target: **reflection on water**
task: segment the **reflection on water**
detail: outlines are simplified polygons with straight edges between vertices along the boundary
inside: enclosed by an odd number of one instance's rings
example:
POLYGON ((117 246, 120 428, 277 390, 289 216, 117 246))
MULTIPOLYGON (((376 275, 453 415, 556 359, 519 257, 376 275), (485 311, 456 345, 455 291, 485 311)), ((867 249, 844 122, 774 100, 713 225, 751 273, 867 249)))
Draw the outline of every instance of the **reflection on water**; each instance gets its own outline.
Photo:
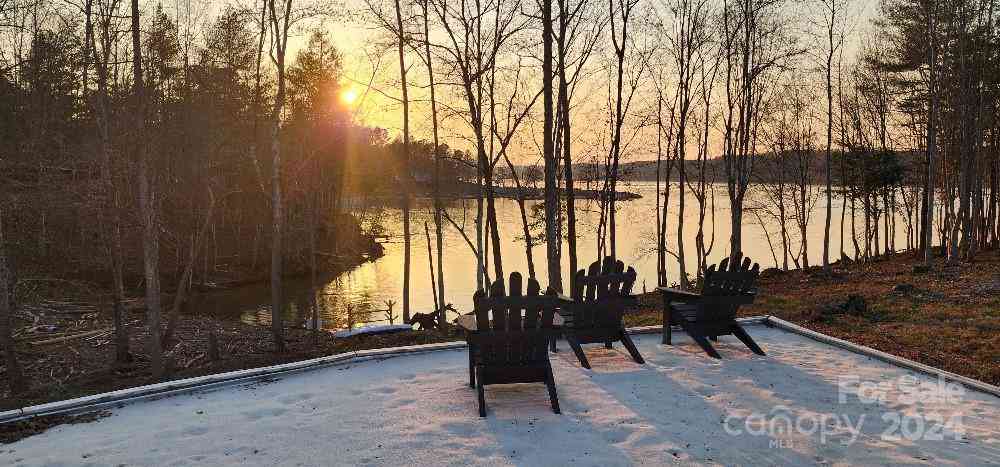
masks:
MULTIPOLYGON (((341 329, 352 323, 388 323, 387 303, 393 301, 394 322, 400 323, 403 248, 400 211, 387 209, 378 215, 389 233, 383 258, 362 265, 337 277, 323 279, 317 299, 323 329, 341 329)), ((638 270, 637 291, 651 290, 656 286, 655 243, 655 183, 631 183, 625 189, 641 194, 644 198, 620 203, 617 228, 618 252, 621 259, 638 270)), ((472 295, 476 288, 476 259, 462 235, 452 226, 446 225, 444 243, 445 285, 446 301, 463 313, 471 310, 472 295)), ((434 309, 424 227, 427 222, 433 235, 432 214, 429 201, 421 200, 412 214, 411 312, 430 312, 434 309)), ((211 293, 199 302, 199 308, 221 317, 231 317, 262 324, 269 322, 269 288, 264 284, 211 293)), ((497 206, 505 274, 516 270, 527 276, 527 265, 519 211, 514 200, 497 200, 497 206)), ((599 215, 596 201, 578 201, 578 254, 582 268, 596 259, 596 234, 599 215)), ((286 310, 289 326, 307 326, 310 314, 308 279, 285 281, 286 310)), ((743 251, 765 268, 775 266, 764 231, 751 214, 744 214, 743 251)), ((708 256, 714 262, 727 256, 730 235, 728 201, 724 186, 716 186, 714 246, 708 256)), ((814 205, 808 233, 810 264, 817 264, 822 256, 823 221, 825 217, 825 198, 814 205)), ((688 196, 684 237, 688 273, 695 271, 694 245, 697 225, 697 204, 693 196, 688 196)), ((451 218, 464 227, 470 238, 474 238, 475 201, 459 199, 447 207, 451 218)), ((676 185, 672 188, 668 232, 668 249, 673 251, 677 243, 676 185)), ((834 198, 831 244, 832 258, 839 252, 841 202, 834 198)), ((544 244, 533 248, 536 273, 544 289, 547 277, 544 244)), ((677 281, 678 265, 671 255, 668 259, 668 281, 677 281)), ((797 227, 789 224, 793 251, 798 250, 797 227)), ((710 217, 706 222, 706 244, 712 244, 713 223, 710 217)), ((767 227, 777 250, 780 239, 775 225, 767 227)), ((900 224, 897 228, 897 244, 905 244, 905 228, 900 224)), ((568 258, 563 253, 564 283, 569 276, 568 258)), ((848 254, 854 253, 849 237, 844 243, 848 254)))

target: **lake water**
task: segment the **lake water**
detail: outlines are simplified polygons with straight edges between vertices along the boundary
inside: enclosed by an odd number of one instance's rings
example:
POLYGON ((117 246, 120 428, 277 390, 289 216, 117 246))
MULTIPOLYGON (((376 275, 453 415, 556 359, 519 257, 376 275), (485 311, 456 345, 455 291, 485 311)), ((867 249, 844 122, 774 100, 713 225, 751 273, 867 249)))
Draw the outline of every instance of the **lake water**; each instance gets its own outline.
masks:
MULTIPOLYGON (((366 217, 377 216, 388 232, 384 257, 363 264, 339 276, 323 280, 317 297, 323 329, 342 329, 350 323, 386 323, 386 301, 394 301, 395 323, 401 320, 403 248, 400 210, 391 208, 367 208, 363 213, 366 217)), ((656 287, 655 220, 655 183, 626 183, 622 189, 643 195, 641 199, 619 203, 617 234, 619 258, 636 269, 639 275, 634 291, 652 290, 656 287)), ((445 285, 446 301, 463 313, 471 310, 472 295, 476 289, 476 259, 462 235, 451 225, 446 223, 444 243, 445 285)), ((418 200, 412 216, 411 312, 429 312, 434 309, 424 223, 429 225, 433 242, 433 220, 430 200, 418 200)), ((199 308, 223 316, 237 317, 247 322, 263 324, 269 322, 269 290, 265 284, 211 293, 199 301, 199 308)), ((499 199, 497 205, 505 273, 518 271, 527 277, 527 264, 523 241, 518 240, 522 233, 519 209, 515 200, 499 199)), ((717 262, 728 255, 730 233, 728 199, 724 185, 715 185, 715 222, 706 218, 706 244, 711 243, 714 229, 715 244, 709 255, 710 262, 717 262)), ((596 235, 599 216, 596 201, 578 201, 578 255, 581 268, 597 259, 596 235)), ((744 213, 743 252, 765 268, 776 266, 763 229, 753 214, 744 213)), ((286 289, 288 321, 289 326, 306 326, 309 315, 309 283, 304 280, 287 281, 286 289)), ((818 200, 813 207, 808 232, 810 265, 821 264, 826 203, 824 197, 817 193, 818 200)), ((686 202, 684 238, 688 273, 692 275, 696 269, 695 238, 697 227, 697 202, 689 192, 686 202)), ((457 200, 447 206, 449 214, 457 223, 465 225, 467 234, 474 239, 475 200, 457 200)), ((842 200, 834 198, 831 232, 831 260, 836 259, 839 253, 842 200)), ((676 249, 677 187, 675 183, 671 190, 671 209, 668 215, 668 250, 676 249)), ((544 291, 547 276, 544 244, 533 249, 536 274, 544 291)), ((906 231, 902 216, 897 216, 896 248, 904 248, 906 231)), ((678 263, 668 254, 668 282, 678 282, 678 263)), ((780 262, 780 235, 776 224, 767 227, 780 262)), ((797 227, 790 218, 788 228, 792 237, 790 249, 797 252, 799 245, 797 227)), ((850 215, 848 211, 845 245, 847 254, 854 254, 850 237, 850 215)), ((569 267, 564 244, 563 265, 563 282, 568 283, 569 267)), ((857 232, 862 235, 864 224, 858 204, 857 232)), ((528 201, 529 211, 537 202, 528 201)))

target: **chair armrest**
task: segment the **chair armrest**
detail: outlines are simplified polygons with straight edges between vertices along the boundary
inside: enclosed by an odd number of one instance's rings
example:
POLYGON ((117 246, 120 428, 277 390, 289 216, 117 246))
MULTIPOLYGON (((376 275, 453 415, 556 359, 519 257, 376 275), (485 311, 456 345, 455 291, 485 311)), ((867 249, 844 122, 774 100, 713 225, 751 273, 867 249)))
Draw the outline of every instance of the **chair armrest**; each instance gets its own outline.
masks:
POLYGON ((701 299, 701 294, 668 287, 659 287, 656 289, 660 291, 666 301, 671 301, 679 299, 681 300, 686 299, 701 299))
POLYGON ((561 294, 554 294, 553 297, 560 301, 566 302, 570 302, 570 303, 574 301, 572 298, 561 294))

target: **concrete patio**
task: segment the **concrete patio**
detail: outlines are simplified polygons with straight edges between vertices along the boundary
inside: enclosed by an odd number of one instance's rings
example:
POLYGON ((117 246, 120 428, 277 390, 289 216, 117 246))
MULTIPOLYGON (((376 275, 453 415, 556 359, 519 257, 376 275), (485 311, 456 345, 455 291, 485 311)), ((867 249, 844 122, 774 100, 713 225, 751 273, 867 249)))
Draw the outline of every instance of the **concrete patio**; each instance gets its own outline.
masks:
POLYGON ((142 402, 111 410, 112 416, 91 423, 63 426, 0 448, 0 464, 19 466, 78 465, 306 465, 653 465, 676 464, 769 465, 1000 465, 1000 398, 949 383, 762 324, 746 328, 769 355, 755 356, 733 337, 723 337, 717 347, 724 359, 712 360, 680 332, 673 347, 659 345, 659 335, 640 335, 635 339, 648 364, 636 365, 621 348, 586 347, 593 371, 583 370, 564 343, 552 358, 563 415, 552 414, 543 384, 487 386, 488 418, 478 418, 475 392, 469 388, 465 350, 438 351, 324 368, 254 383, 142 402))

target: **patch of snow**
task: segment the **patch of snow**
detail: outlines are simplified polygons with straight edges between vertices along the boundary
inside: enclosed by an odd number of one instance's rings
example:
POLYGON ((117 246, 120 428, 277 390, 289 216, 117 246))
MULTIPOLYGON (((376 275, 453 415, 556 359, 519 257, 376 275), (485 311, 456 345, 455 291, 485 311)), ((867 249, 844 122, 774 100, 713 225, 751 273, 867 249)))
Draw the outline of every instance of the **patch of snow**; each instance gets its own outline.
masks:
POLYGON ((334 336, 338 338, 342 338, 365 334, 379 334, 413 330, 412 325, 402 324, 397 325, 371 325, 363 326, 347 330, 335 331, 334 336))
POLYGON ((138 403, 111 410, 114 415, 92 423, 61 426, 0 448, 0 465, 24 466, 47 465, 267 465, 294 466, 361 465, 454 466, 649 465, 995 465, 1000 458, 1000 398, 967 390, 955 401, 915 397, 901 384, 938 385, 929 377, 774 328, 749 325, 748 330, 769 355, 762 358, 751 353, 734 337, 722 337, 716 347, 725 359, 711 359, 682 333, 674 333, 675 346, 660 345, 658 335, 633 336, 648 364, 636 365, 618 344, 610 351, 598 345, 584 347, 594 370, 583 370, 564 341, 552 359, 563 415, 552 414, 544 384, 487 386, 488 418, 478 418, 476 392, 468 386, 467 353, 463 350, 438 351, 325 368, 268 381, 138 403), (833 423, 826 415, 861 423, 857 437, 842 429, 829 429, 824 437, 811 420, 833 423), (959 421, 964 434, 930 427, 939 417, 959 421), (788 428, 782 416, 793 423, 785 433, 766 428, 775 419, 779 428, 788 428))

